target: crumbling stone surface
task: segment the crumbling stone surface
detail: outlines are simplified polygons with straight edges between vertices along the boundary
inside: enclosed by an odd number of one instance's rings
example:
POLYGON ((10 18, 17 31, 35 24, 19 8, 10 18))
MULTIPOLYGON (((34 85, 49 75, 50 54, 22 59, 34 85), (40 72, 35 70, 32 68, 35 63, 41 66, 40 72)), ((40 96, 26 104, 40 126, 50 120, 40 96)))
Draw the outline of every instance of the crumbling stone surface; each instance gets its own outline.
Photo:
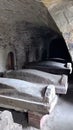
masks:
POLYGON ((22 126, 21 125, 14 122, 12 115, 10 111, 4 110, 6 111, 1 112, 0 115, 0 130, 22 130, 22 126))

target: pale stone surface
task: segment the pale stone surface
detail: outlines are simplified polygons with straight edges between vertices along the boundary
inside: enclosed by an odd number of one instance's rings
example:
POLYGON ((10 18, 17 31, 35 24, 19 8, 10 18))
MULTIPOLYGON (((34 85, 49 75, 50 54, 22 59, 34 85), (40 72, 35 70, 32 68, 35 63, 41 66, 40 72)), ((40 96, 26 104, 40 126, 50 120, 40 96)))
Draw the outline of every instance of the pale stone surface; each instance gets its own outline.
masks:
POLYGON ((48 102, 48 100, 50 104, 55 97, 55 86, 53 85, 48 85, 48 86, 45 93, 45 97, 44 98, 45 102, 48 102))
POLYGON ((14 123, 13 118, 11 112, 7 111, 4 111, 0 113, 0 130, 22 130, 22 126, 16 123, 14 123))

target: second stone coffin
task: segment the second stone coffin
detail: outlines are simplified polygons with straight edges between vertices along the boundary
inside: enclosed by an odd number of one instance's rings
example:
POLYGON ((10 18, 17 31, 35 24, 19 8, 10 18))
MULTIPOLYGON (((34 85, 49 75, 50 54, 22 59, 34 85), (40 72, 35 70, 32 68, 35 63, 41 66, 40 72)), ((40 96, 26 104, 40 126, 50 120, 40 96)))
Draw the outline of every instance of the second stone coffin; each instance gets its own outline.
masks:
POLYGON ((68 85, 68 76, 66 75, 58 75, 45 72, 39 71, 40 70, 30 69, 26 69, 22 70, 16 70, 12 71, 14 70, 10 71, 7 71, 4 75, 4 77, 12 78, 19 79, 34 83, 38 83, 42 84, 49 85, 51 84, 55 86, 56 93, 61 94, 66 94, 67 93, 68 85))

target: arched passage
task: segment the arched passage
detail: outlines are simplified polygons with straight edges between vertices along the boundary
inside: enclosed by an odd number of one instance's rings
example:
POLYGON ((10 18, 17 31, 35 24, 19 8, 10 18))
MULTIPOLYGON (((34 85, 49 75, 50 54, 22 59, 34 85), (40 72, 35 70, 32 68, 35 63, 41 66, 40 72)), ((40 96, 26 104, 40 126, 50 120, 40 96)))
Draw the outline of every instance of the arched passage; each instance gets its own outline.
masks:
POLYGON ((8 54, 7 61, 7 70, 14 70, 14 53, 13 52, 9 52, 8 54))
POLYGON ((50 44, 49 51, 50 51, 49 56, 51 58, 60 58, 64 59, 68 62, 71 62, 71 58, 69 53, 68 50, 68 49, 65 42, 63 38, 57 38, 53 40, 52 40, 50 44))

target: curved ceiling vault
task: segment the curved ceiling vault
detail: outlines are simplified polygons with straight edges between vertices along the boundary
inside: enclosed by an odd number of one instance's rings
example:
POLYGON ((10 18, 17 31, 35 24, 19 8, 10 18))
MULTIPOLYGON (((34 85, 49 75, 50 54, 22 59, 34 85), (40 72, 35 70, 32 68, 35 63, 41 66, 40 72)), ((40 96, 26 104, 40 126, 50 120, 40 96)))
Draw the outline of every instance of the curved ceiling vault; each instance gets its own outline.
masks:
POLYGON ((68 46, 72 57, 73 57, 72 45, 73 40, 73 36, 72 31, 73 31, 72 27, 73 19, 73 1, 71 0, 0 0, 0 42, 1 40, 0 44, 4 42, 7 43, 8 40, 10 40, 11 34, 14 28, 14 26, 17 22, 21 22, 24 21, 32 23, 38 26, 46 26, 56 31, 61 34, 61 32, 68 46))
POLYGON ((53 19, 54 19, 55 22, 62 34, 66 42, 70 53, 72 58, 72 62, 73 60, 73 0, 42 0, 43 4, 44 3, 53 19))
POLYGON ((0 44, 4 45, 3 44, 4 42, 7 43, 12 32, 13 30, 14 32, 14 27, 15 27, 17 23, 22 22, 22 21, 25 22, 25 21, 33 24, 37 26, 48 26, 54 30, 58 31, 59 32, 58 28, 52 18, 47 9, 43 3, 38 1, 39 0, 0 0, 0 44))

